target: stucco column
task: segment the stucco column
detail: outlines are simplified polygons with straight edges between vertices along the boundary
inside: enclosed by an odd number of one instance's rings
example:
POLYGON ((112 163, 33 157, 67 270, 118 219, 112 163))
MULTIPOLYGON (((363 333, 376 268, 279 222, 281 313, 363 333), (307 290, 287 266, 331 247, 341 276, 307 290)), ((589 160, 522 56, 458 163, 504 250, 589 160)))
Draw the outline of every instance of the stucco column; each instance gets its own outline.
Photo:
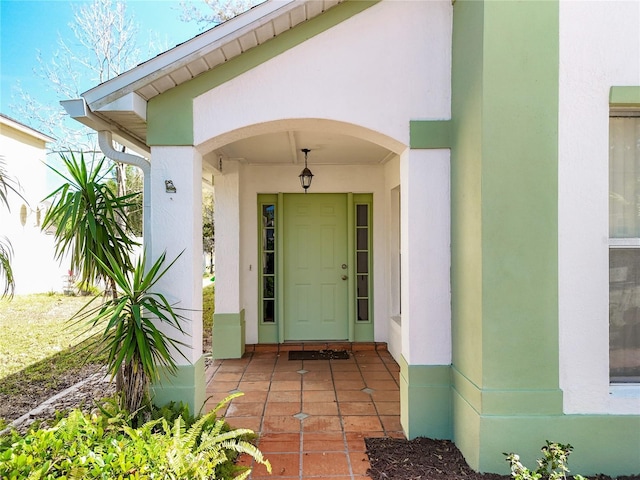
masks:
POLYGON ((216 234, 216 284, 215 307, 212 348, 214 358, 239 358, 244 354, 245 333, 244 310, 241 303, 240 289, 240 175, 238 162, 224 161, 221 173, 214 178, 215 204, 214 215, 216 234))
POLYGON ((169 377, 153 386, 154 401, 158 406, 171 401, 181 401, 189 404, 192 412, 198 412, 205 402, 205 382, 202 337, 202 199, 201 182, 202 160, 200 155, 193 147, 153 147, 151 157, 151 221, 149 231, 153 239, 151 252, 147 254, 149 264, 166 251, 166 266, 180 254, 177 261, 154 287, 154 291, 162 292, 171 304, 175 304, 179 314, 183 316, 182 326, 185 333, 181 334, 174 329, 162 328, 171 337, 185 344, 181 349, 182 354, 174 351, 174 358, 179 367, 176 377, 169 377), (167 189, 166 181, 171 181, 175 189, 175 193, 167 189))
POLYGON ((401 202, 401 249, 402 253, 401 276, 402 291, 401 298, 402 310, 401 403, 401 421, 407 437, 426 436, 438 438, 451 438, 450 404, 451 323, 450 294, 450 155, 448 149, 408 150, 400 158, 401 202))

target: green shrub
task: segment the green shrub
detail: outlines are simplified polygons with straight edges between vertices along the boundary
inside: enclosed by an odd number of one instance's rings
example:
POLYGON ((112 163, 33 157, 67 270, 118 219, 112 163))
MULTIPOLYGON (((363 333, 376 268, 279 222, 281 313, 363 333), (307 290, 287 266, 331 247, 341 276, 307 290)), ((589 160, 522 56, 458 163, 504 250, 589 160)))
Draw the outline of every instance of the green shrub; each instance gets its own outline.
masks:
POLYGON ((203 335, 204 339, 209 341, 211 340, 213 323, 213 318, 215 302, 215 288, 214 283, 203 288, 202 292, 203 296, 203 335))
POLYGON ((95 296, 100 295, 104 292, 98 286, 91 284, 84 284, 81 282, 75 282, 75 289, 80 296, 95 296))
MULTIPOLYGON (((512 453, 504 453, 506 460, 510 463, 511 473, 512 477, 518 480, 537 480, 542 479, 547 480, 565 480, 569 471, 567 464, 569 456, 573 449, 572 445, 552 442, 547 441, 546 445, 541 448, 543 454, 543 458, 537 460, 538 468, 532 472, 526 468, 520 461, 519 455, 512 453)), ((580 475, 575 475, 573 480, 588 480, 580 475)))
POLYGON ((180 415, 172 423, 163 417, 148 422, 137 428, 130 426, 131 416, 124 411, 110 411, 103 409, 96 413, 88 414, 76 409, 60 420, 54 427, 40 430, 32 430, 23 437, 14 432, 10 441, 0 448, 0 478, 12 480, 26 478, 50 479, 60 478, 107 479, 113 478, 208 479, 246 479, 252 470, 234 466, 232 462, 238 454, 245 453, 271 470, 270 464, 256 447, 243 438, 247 435, 253 435, 253 431, 245 429, 230 430, 224 419, 216 417, 216 411, 238 394, 226 398, 211 412, 195 420, 189 428, 180 415))

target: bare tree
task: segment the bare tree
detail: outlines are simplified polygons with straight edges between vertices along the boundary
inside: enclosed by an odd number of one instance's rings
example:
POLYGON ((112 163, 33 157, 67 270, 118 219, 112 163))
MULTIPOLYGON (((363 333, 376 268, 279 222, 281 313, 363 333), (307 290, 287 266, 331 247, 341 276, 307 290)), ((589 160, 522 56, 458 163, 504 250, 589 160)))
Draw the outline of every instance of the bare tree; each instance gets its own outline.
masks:
MULTIPOLYGON (((127 13, 125 2, 120 0, 94 0, 89 3, 72 4, 73 12, 73 21, 68 24, 68 30, 58 34, 58 49, 51 58, 43 59, 39 51, 37 58, 37 66, 34 70, 35 75, 44 81, 46 86, 54 91, 59 100, 78 98, 82 92, 94 85, 107 81, 140 63, 141 51, 137 41, 139 28, 133 17, 127 13)), ((95 133, 89 129, 69 120, 60 105, 44 105, 19 86, 18 91, 19 102, 12 106, 32 127, 57 139, 50 147, 51 151, 58 152, 70 150, 90 152, 97 150, 95 133)), ((149 48, 154 51, 149 53, 157 53, 159 45, 152 43, 149 48)))
POLYGON ((181 20, 187 22, 195 21, 204 30, 230 19, 258 4, 266 0, 202 0, 203 5, 200 3, 197 4, 191 1, 181 0, 180 5, 182 11, 181 20))
MULTIPOLYGON (((65 32, 58 34, 57 51, 52 57, 45 60, 38 52, 35 74, 56 93, 57 98, 61 100, 77 98, 87 89, 117 76, 141 62, 142 55, 138 40, 139 28, 133 16, 128 13, 125 2, 121 0, 94 0, 73 5, 73 21, 69 23, 65 32)), ((18 91, 19 102, 12 107, 34 128, 56 139, 49 147, 49 153, 62 153, 70 151, 90 153, 98 151, 96 135, 94 131, 70 119, 59 104, 43 104, 20 87, 18 91)), ((140 184, 141 173, 136 169, 126 169, 119 164, 115 171, 116 188, 121 196, 130 193, 140 184)), ((167 48, 156 38, 149 44, 146 54, 151 56, 167 48)), ((50 160, 53 164, 58 160, 50 160)))

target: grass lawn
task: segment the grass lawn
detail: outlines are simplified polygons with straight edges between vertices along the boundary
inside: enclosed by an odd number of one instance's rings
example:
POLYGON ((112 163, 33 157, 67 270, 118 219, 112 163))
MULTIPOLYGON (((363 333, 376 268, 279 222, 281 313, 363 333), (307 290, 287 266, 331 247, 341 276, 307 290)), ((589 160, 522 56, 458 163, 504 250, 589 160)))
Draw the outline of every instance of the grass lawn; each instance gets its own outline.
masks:
MULTIPOLYGON (((34 295, 16 296, 11 300, 0 299, 0 402, 11 402, 11 398, 32 395, 37 391, 45 395, 52 395, 62 388, 66 388, 64 382, 88 370, 87 365, 99 365, 104 363, 104 358, 88 358, 88 351, 82 349, 91 341, 88 334, 78 336, 77 329, 70 328, 68 321, 92 297, 78 297, 58 295, 38 294, 34 295)), ((203 288, 203 340, 205 352, 211 352, 211 335, 213 320, 214 296, 214 284, 203 288)), ((2 424, 2 408, 0 408, 0 427, 2 424)))
POLYGON ((86 339, 87 335, 78 338, 77 333, 68 328, 67 320, 89 301, 90 297, 78 297, 58 295, 38 294, 34 295, 16 296, 11 300, 5 299, 0 300, 0 380, 42 360, 64 351, 86 339))
POLYGON ((215 288, 213 283, 203 288, 203 341, 204 351, 207 353, 211 353, 212 343, 212 332, 214 308, 215 288))

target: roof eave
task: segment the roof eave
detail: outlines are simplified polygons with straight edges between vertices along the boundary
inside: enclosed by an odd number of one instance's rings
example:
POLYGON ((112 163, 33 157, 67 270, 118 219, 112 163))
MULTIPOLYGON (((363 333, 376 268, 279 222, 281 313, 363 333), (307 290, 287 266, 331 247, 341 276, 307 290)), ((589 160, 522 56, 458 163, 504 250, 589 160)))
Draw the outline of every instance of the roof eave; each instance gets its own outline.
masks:
POLYGON ((63 107, 70 117, 95 131, 110 131, 117 142, 146 157, 150 154, 150 147, 146 144, 144 140, 128 131, 122 126, 114 123, 98 113, 94 113, 87 104, 84 98, 79 98, 59 102, 63 107))
POLYGON ((138 89, 168 72, 181 68, 200 55, 205 51, 217 48, 221 45, 234 40, 265 23, 270 21, 272 17, 280 15, 287 10, 296 7, 296 0, 269 0, 155 57, 124 73, 85 92, 82 96, 93 111, 97 111, 121 97, 138 89))
POLYGON ((31 136, 46 143, 50 143, 55 142, 55 139, 34 129, 15 120, 5 115, 0 114, 0 122, 14 129, 31 136))

